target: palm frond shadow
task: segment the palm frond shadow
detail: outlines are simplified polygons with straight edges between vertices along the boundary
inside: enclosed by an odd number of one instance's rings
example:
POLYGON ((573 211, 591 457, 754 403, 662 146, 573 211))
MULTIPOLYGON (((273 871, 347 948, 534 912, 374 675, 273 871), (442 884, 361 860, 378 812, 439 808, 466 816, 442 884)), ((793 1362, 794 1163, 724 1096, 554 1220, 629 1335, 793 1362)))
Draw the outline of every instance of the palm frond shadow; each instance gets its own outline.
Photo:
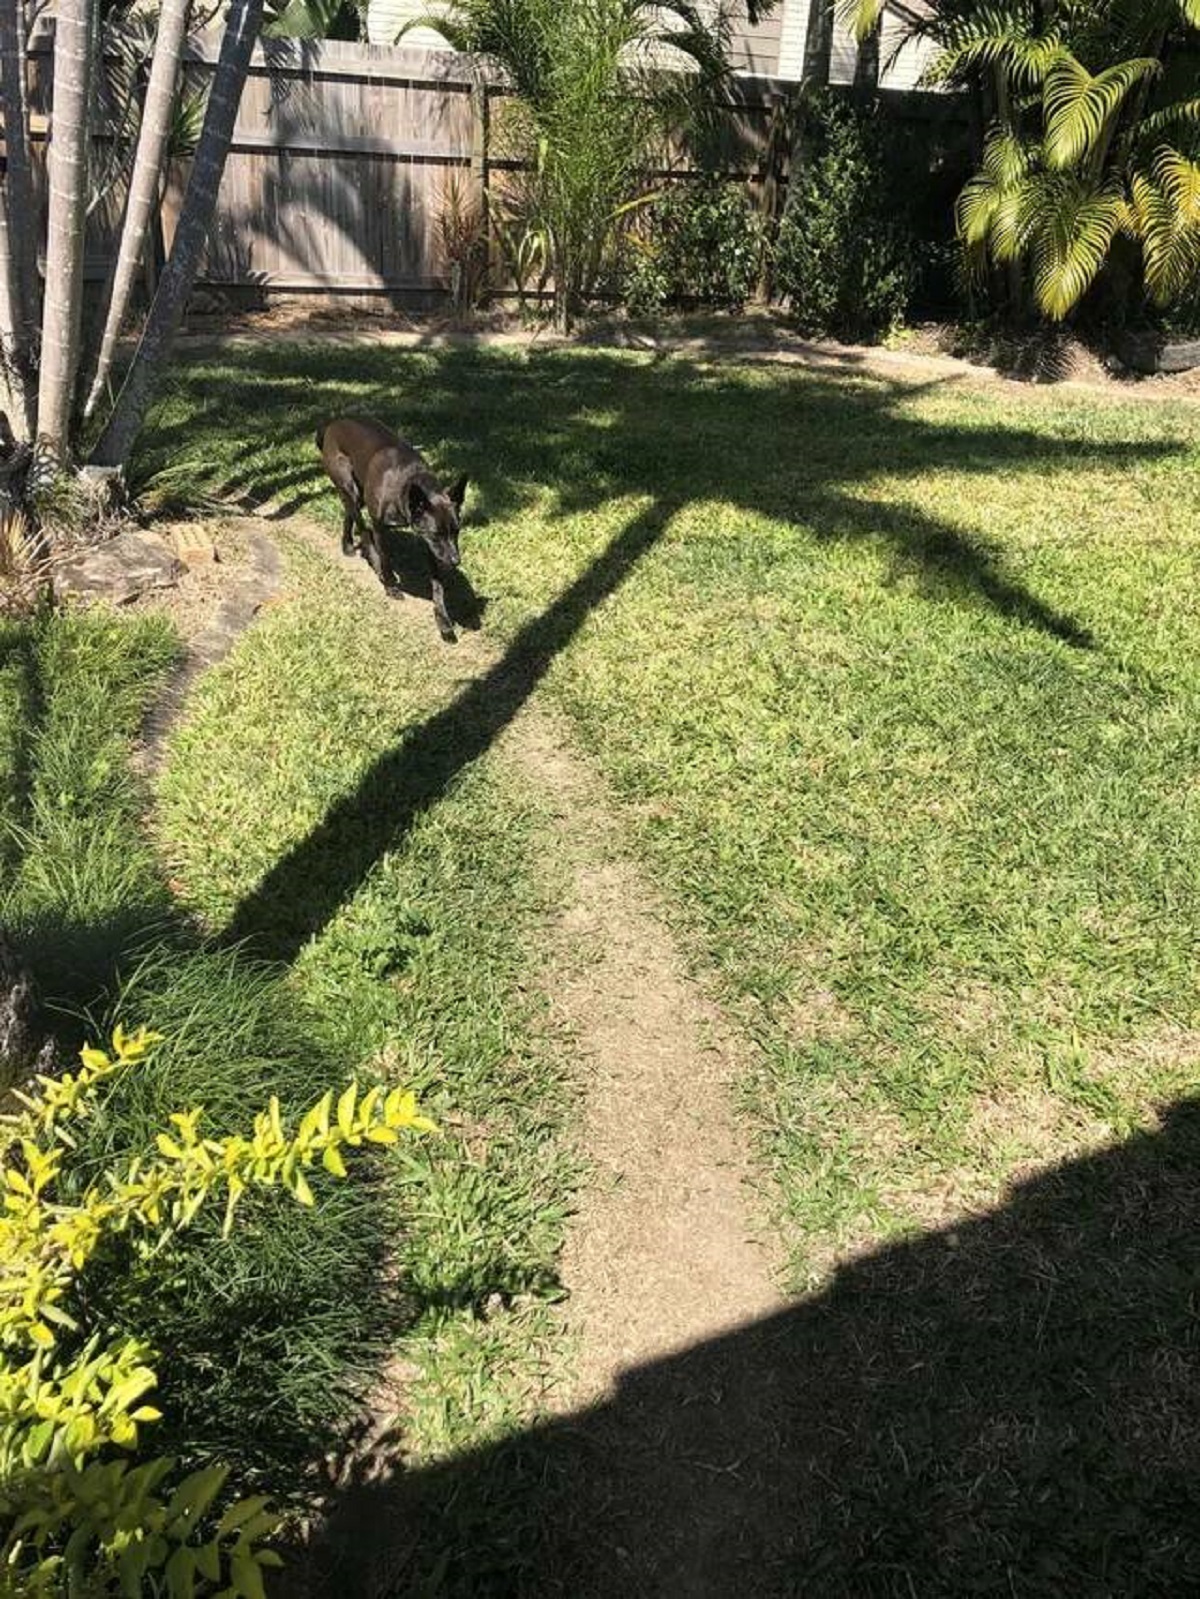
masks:
MULTIPOLYGON (((1169 443, 1076 441, 1003 426, 929 425, 908 414, 914 386, 831 374, 795 374, 779 389, 687 361, 645 364, 591 354, 582 362, 535 354, 521 363, 466 349, 416 357, 357 348, 344 355, 355 402, 347 406, 340 376, 326 349, 257 350, 254 384, 242 390, 228 364, 199 369, 205 394, 248 442, 236 480, 262 502, 323 492, 312 436, 318 420, 345 410, 374 411, 401 422, 443 470, 470 469, 488 521, 516 516, 539 485, 550 489, 563 515, 597 510, 615 496, 644 502, 587 570, 517 634, 497 666, 405 736, 246 897, 233 918, 228 936, 289 960, 357 888, 367 871, 498 737, 599 604, 628 582, 677 514, 692 504, 734 505, 827 541, 873 541, 890 554, 895 575, 911 575, 930 598, 1000 615, 1074 649, 1098 648, 1089 626, 1029 588, 995 542, 887 497, 865 498, 860 488, 881 476, 906 478, 940 470, 982 475, 1071 464, 1073 471, 1110 470, 1169 453, 1169 443), (714 446, 674 464, 671 436, 679 427, 714 446), (296 451, 285 466, 276 432, 255 451, 267 418, 286 427, 296 451), (728 407, 743 417, 747 450, 728 454, 728 407), (474 416, 488 418, 489 437, 475 435, 474 416), (297 387, 308 393, 306 410, 295 409, 297 387)), ((176 447, 189 425, 182 420, 149 442, 157 452, 176 447)), ((326 492, 321 503, 331 524, 337 512, 326 492)), ((470 566, 470 522, 463 548, 470 566)))

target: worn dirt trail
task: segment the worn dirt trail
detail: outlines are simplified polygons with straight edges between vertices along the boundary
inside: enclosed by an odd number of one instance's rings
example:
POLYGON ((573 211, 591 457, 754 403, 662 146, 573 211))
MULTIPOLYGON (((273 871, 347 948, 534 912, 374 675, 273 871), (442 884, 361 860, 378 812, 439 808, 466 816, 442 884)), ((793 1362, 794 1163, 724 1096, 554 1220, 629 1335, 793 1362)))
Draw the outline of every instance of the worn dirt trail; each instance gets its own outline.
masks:
MULTIPOLYGON (((570 1594, 724 1595, 753 1569, 742 1539, 766 1504, 776 1374, 739 1354, 735 1367, 663 1359, 700 1345, 721 1350, 721 1335, 759 1322, 781 1307, 768 1248, 755 1234, 748 1188, 747 1142, 732 1100, 737 1058, 718 1011, 690 977, 657 895, 621 847, 620 822, 599 774, 574 750, 558 716, 535 701, 524 705, 498 738, 498 747, 546 809, 555 877, 567 884, 546 931, 541 977, 557 1024, 579 1061, 582 1108, 578 1143, 588 1168, 562 1260, 565 1323, 573 1358, 569 1375, 549 1401, 548 1432, 563 1428, 571 1443, 546 1474, 544 1517, 556 1524, 552 1555, 531 1591, 570 1594), (667 1401, 655 1376, 645 1414, 628 1397, 646 1373, 670 1372, 667 1401), (746 1461, 748 1435, 762 1441, 761 1470, 746 1461), (577 1521, 570 1504, 595 1506, 577 1521)), ((440 650, 428 603, 387 601, 364 561, 342 557, 328 531, 290 518, 287 530, 362 585, 365 603, 390 605, 397 627, 419 627, 440 650)), ((464 683, 495 667, 502 654, 484 633, 463 633, 450 663, 464 683)), ((378 1550, 367 1582, 352 1577, 345 1593, 403 1593, 396 1558, 378 1550)), ((378 1515, 357 1520, 364 1534, 378 1515)))
MULTIPOLYGON (((525 706, 499 739, 499 748, 548 808, 554 847, 569 887, 547 932, 549 958, 542 977, 557 1020, 576 1045, 583 1079, 584 1117, 580 1145, 592 1169, 562 1261, 568 1321, 578 1343, 574 1380, 562 1390, 555 1408, 570 1408, 602 1398, 624 1370, 683 1348, 779 1308, 769 1252, 755 1237, 747 1203, 748 1166, 744 1132, 736 1125, 731 1088, 737 1065, 721 1016, 690 977, 656 894, 621 849, 613 807, 596 772, 574 749, 559 717, 533 702, 525 706)), ((343 558, 327 530, 291 521, 288 529, 344 570, 377 603, 390 605, 398 626, 423 628, 433 649, 440 648, 426 603, 386 601, 365 561, 343 558)), ((500 653, 484 634, 463 632, 452 659, 464 679, 494 667, 500 653)))

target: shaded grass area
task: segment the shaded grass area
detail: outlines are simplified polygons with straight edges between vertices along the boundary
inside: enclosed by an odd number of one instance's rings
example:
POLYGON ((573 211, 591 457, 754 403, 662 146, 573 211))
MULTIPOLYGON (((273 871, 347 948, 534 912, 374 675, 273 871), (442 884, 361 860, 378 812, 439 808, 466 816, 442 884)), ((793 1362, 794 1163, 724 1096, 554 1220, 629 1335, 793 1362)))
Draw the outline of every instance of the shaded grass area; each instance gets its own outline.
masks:
MULTIPOLYGON (((807 1413, 808 1441, 777 1440, 823 1514, 772 1557, 827 1592, 1056 1591, 1075 1568, 1103 1591, 1153 1591, 1179 1561, 1196 1418, 1177 1398, 1195 1363, 1194 1327, 1179 1298, 1192 1273, 1185 1234, 1152 1220, 1174 1205, 1189 1215, 1187 1109, 1157 1138, 1154 1109, 1195 1091, 1200 1060, 1196 979, 1198 803, 1197 412, 1093 398, 561 351, 532 355, 274 348, 205 361, 178 380, 149 441, 150 454, 182 451, 214 485, 336 519, 305 440, 321 416, 360 408, 401 424, 446 469, 470 469, 480 488, 464 556, 509 654, 481 685, 444 698, 297 829, 291 846, 227 908, 234 926, 260 928, 283 887, 319 885, 289 936, 293 950, 326 932, 381 858, 408 846, 521 704, 543 685, 561 702, 623 799, 631 843, 660 879, 760 1056, 749 1094, 798 1288, 822 1284, 837 1261, 890 1242, 882 1267, 845 1268, 834 1314, 817 1322, 816 1371, 867 1359, 859 1387, 807 1413), (1071 1157, 1064 1179, 970 1236, 984 1241, 955 1276, 961 1217, 999 1203, 1012 1180, 1071 1157), (360 822, 390 792, 400 799, 391 821, 360 822), (1009 1303, 1019 1313, 1009 1359, 1000 1360, 1009 1303), (1130 1161, 1086 1152, 1126 1138, 1130 1161), (833 1503, 828 1474, 857 1484, 833 1503)), ((473 1491, 462 1473, 442 1478, 452 1523, 473 1491)), ((546 1569, 499 1541, 495 1559, 524 1565, 533 1592, 546 1569)), ((462 1593, 487 1558, 479 1547, 451 1569, 462 1593)), ((501 1455, 482 1461, 484 1488, 515 1471, 501 1455)), ((534 1441, 530 1481, 549 1470, 534 1441)))
POLYGON ((9 626, 0 642, 0 764, 4 922, 29 957, 47 1002, 86 1004, 99 997, 114 976, 120 957, 150 929, 169 920, 169 899, 140 826, 140 801, 128 770, 129 753, 143 714, 176 657, 178 645, 169 626, 160 619, 143 618, 132 624, 68 614, 9 626))
MULTIPOLYGON (((245 1131, 273 1092, 292 1117, 349 1076, 343 1057, 321 1041, 312 1017, 274 971, 231 953, 205 953, 173 904, 143 820, 145 798, 131 774, 130 757, 141 723, 180 647, 169 624, 160 619, 66 612, 9 628, 2 641, 5 665, 0 682, 0 788, 6 856, 0 918, 36 974, 46 1014, 68 1052, 86 1037, 103 1037, 114 1021, 155 1026, 167 1039, 145 1064, 120 1079, 77 1130, 69 1181, 80 1186, 109 1164, 150 1150, 174 1111, 202 1104, 213 1132, 245 1131)), ((379 1288, 382 1250, 395 1216, 377 1178, 323 1183, 311 1215, 276 1194, 249 1196, 242 1224, 227 1243, 219 1240, 220 1218, 203 1214, 167 1255, 148 1260, 121 1248, 92 1267, 85 1293, 96 1323, 144 1338, 164 1355, 156 1444, 190 1459, 224 1458, 243 1482, 261 1476, 283 1497, 300 1487, 323 1440, 332 1443, 363 1386, 374 1377, 401 1307, 379 1288)))
MULTIPOLYGON (((295 941, 294 988, 319 1021, 322 1040, 348 1067, 411 1083, 445 1134, 413 1150, 392 1183, 397 1222, 388 1257, 411 1313, 393 1354, 409 1372, 400 1400, 405 1449, 438 1454, 511 1427, 530 1416, 551 1357, 548 1306, 557 1293, 556 1259, 572 1178, 559 1136, 568 1090, 547 1038, 542 1000, 530 990, 531 930, 554 886, 554 866, 538 858, 538 817, 531 799, 504 767, 489 761, 464 776, 392 850, 385 850, 311 940, 304 937, 326 878, 322 863, 278 893, 269 890, 272 869, 329 811, 357 793, 364 771, 457 686, 436 635, 393 626, 392 615, 306 549, 289 549, 283 599, 198 688, 186 724, 174 735, 158 793, 158 832, 182 899, 220 936, 247 895, 259 894, 261 942, 295 941)), ((368 834, 384 821, 362 805, 355 825, 368 834)), ((403 807, 400 786, 378 804, 403 807)))

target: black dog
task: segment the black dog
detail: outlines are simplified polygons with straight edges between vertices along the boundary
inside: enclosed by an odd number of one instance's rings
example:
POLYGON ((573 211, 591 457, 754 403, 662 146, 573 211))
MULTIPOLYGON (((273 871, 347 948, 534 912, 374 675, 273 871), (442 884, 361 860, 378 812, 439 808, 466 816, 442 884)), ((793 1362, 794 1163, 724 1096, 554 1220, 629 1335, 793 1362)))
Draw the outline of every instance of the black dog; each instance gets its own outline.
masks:
POLYGON ((422 539, 428 555, 431 590, 438 629, 444 641, 453 642, 456 634, 445 601, 445 581, 461 564, 458 540, 462 508, 468 480, 464 475, 448 492, 440 487, 418 450, 378 423, 368 420, 336 419, 317 432, 316 442, 325 470, 338 491, 345 510, 342 538, 343 553, 353 554, 356 528, 364 551, 385 589, 397 597, 402 592, 391 577, 384 547, 384 532, 388 527, 408 527, 422 539), (365 507, 371 526, 366 528, 362 514, 365 507))

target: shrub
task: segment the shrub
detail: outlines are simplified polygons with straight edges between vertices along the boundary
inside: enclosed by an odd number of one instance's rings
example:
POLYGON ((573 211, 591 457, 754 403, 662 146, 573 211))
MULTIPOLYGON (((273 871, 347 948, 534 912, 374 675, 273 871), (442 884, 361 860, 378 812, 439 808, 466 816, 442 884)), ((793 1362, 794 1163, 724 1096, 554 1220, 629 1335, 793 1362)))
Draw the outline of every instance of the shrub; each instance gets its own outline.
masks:
POLYGON ((262 1599, 263 1569, 280 1561, 258 1542, 276 1526, 263 1496, 221 1504, 228 1469, 216 1462, 181 1478, 175 1459, 142 1452, 141 1431, 161 1418, 149 1397, 158 1386, 154 1349, 112 1327, 88 1290, 89 1281, 115 1244, 154 1264, 154 1279, 171 1280, 175 1242, 212 1201, 223 1201, 222 1234, 230 1236, 243 1198, 254 1190, 278 1188, 306 1208, 315 1204, 311 1178, 318 1166, 335 1179, 346 1175, 345 1152, 432 1128, 403 1090, 327 1090, 290 1131, 274 1095, 248 1136, 210 1137, 198 1103, 173 1114, 147 1147, 102 1171, 71 1193, 65 1174, 76 1158, 76 1135, 106 1082, 134 1076, 159 1038, 145 1031, 130 1035, 115 1029, 112 1053, 84 1048, 81 1071, 57 1081, 44 1078, 7 1124, 5 1147, 6 1204, 0 1224, 0 1590, 18 1594, 141 1592, 148 1581, 173 1598, 221 1589, 231 1599, 262 1599))
POLYGON ((900 322, 907 312, 919 273, 919 249, 898 202, 891 194, 880 113, 857 108, 832 94, 815 97, 809 116, 805 154, 791 188, 776 247, 775 274, 777 292, 787 301, 802 332, 850 338, 874 337, 900 322))
POLYGON ((760 216, 751 208, 745 186, 707 177, 694 183, 677 183, 648 207, 638 232, 631 236, 632 265, 626 281, 626 302, 633 312, 654 312, 669 304, 687 303, 740 310, 757 285, 763 261, 764 229, 760 216))
MULTIPOLYGON (((163 1377, 164 1430, 171 1449, 200 1449, 231 1464, 240 1479, 268 1482, 274 1494, 301 1492, 313 1455, 332 1446, 374 1378, 408 1308, 385 1266, 398 1231, 395 1194, 376 1163, 358 1164, 353 1183, 339 1183, 318 1171, 313 1179, 316 1207, 302 1211, 276 1190, 246 1196, 243 1226, 223 1241, 219 1214, 204 1210, 174 1243, 170 1275, 119 1242, 88 1289, 100 1314, 131 1337, 173 1353, 163 1377)), ((77 1133, 71 1181, 88 1183, 146 1149, 180 1103, 205 1105, 205 1123, 216 1138, 237 1133, 248 1108, 274 1095, 285 1119, 300 1117, 328 1086, 346 1080, 338 1058, 322 1043, 319 1022, 300 1002, 293 985, 271 968, 229 950, 165 952, 146 959, 122 988, 117 1014, 153 1015, 165 1038, 136 1073, 123 1074, 77 1133)))

